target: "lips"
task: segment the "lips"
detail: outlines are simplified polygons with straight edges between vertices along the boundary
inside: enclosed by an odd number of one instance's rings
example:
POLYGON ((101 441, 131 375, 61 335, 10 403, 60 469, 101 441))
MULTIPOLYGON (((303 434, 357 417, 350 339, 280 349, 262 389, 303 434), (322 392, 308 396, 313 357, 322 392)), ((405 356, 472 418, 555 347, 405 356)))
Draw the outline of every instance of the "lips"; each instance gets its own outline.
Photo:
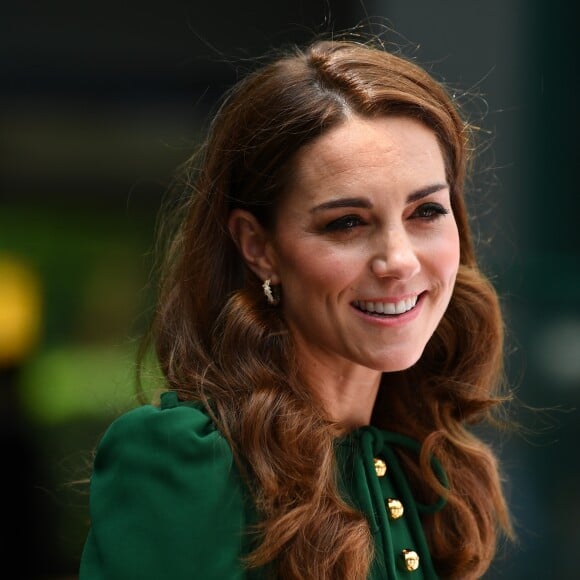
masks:
POLYGON ((361 311, 369 314, 387 316, 394 316, 406 313, 411 310, 416 306, 419 296, 418 294, 395 302, 391 301, 365 301, 357 300, 352 303, 354 307, 361 311))

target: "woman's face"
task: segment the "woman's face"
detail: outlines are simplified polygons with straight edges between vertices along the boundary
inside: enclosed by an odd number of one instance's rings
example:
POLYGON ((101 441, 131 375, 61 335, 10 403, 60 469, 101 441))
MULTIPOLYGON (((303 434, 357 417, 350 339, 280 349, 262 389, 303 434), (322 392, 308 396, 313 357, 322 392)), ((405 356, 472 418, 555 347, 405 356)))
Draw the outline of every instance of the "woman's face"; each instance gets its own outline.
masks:
POLYGON ((451 206, 443 156, 435 134, 421 122, 407 117, 386 116, 374 119, 352 118, 299 151, 292 167, 292 181, 278 208, 271 244, 277 280, 280 284, 282 297, 280 307, 299 349, 324 364, 337 365, 352 364, 387 372, 406 369, 418 360, 441 319, 451 298, 459 263, 459 237, 451 206))

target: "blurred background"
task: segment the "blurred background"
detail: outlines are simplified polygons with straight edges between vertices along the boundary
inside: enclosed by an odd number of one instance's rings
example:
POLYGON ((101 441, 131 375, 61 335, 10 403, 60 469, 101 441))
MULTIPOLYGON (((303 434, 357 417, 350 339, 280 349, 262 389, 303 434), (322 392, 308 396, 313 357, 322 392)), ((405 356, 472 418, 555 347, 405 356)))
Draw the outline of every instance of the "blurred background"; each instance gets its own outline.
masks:
POLYGON ((518 0, 459 1, 367 0, 224 1, 206 3, 182 0, 77 2, 57 0, 43 3, 16 2, 3 5, 0 112, 0 359, 1 443, 5 458, 2 482, 2 563, 17 565, 13 578, 75 579, 88 522, 86 488, 80 483, 88 474, 92 448, 111 419, 135 404, 134 341, 144 324, 152 295, 148 283, 155 217, 174 170, 195 148, 221 95, 265 50, 366 23, 362 30, 378 33, 453 87, 476 125, 481 126, 482 150, 469 199, 482 264, 500 292, 506 313, 509 351, 508 376, 524 404, 547 410, 531 412, 516 406, 516 417, 525 427, 518 433, 493 437, 504 464, 508 499, 514 513, 520 544, 505 547, 486 579, 578 579, 576 558, 580 544, 580 467, 578 462, 580 377, 580 276, 578 162, 578 33, 565 4, 518 0))

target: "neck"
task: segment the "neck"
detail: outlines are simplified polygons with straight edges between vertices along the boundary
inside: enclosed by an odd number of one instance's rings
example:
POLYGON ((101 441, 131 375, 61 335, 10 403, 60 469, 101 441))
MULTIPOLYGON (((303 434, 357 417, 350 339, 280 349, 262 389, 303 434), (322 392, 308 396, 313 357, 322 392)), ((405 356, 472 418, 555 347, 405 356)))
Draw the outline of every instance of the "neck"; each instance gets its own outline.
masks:
POLYGON ((320 400, 330 419, 336 422, 345 431, 350 431, 362 426, 370 424, 371 417, 375 402, 382 374, 381 372, 361 366, 346 360, 327 360, 307 350, 299 353, 300 366, 302 370, 302 375, 308 386, 320 400))

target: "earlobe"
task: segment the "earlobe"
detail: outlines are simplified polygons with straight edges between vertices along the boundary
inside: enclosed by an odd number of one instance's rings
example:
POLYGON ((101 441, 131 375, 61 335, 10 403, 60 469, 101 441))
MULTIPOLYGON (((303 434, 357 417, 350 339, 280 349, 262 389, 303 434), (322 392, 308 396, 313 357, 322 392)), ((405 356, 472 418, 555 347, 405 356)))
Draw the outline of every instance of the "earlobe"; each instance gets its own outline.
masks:
POLYGON ((237 247, 243 260, 252 271, 262 280, 271 279, 273 283, 277 283, 277 276, 272 248, 269 234, 252 213, 241 209, 235 209, 230 214, 228 221, 228 227, 233 240, 237 247))

